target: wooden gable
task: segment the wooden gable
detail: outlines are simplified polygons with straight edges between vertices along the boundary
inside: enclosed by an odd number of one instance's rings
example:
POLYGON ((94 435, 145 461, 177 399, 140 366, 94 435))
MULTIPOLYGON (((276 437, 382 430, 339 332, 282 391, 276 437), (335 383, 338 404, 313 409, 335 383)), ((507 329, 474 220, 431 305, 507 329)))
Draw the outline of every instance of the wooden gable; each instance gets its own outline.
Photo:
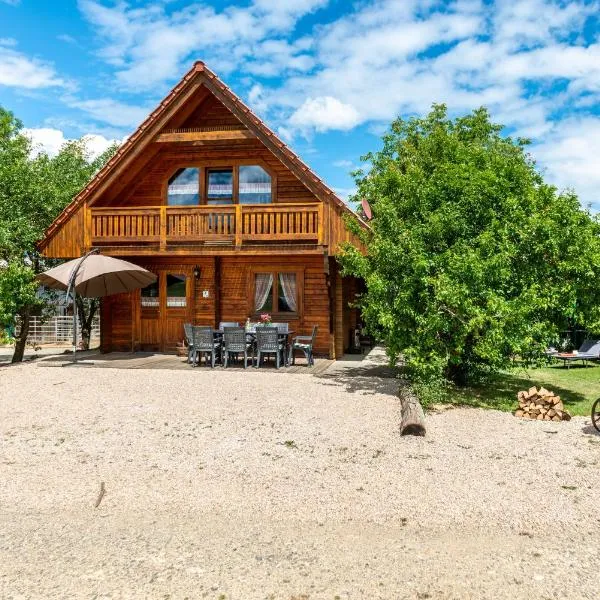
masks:
POLYGON ((325 212, 320 208, 319 243, 326 245, 332 254, 341 241, 353 239, 343 224, 343 215, 351 210, 209 70, 201 63, 196 63, 191 70, 122 146, 117 153, 51 225, 39 247, 47 256, 67 258, 80 255, 92 246, 90 210, 96 207, 164 207, 167 180, 176 169, 192 164, 224 163, 234 161, 255 161, 271 173, 275 184, 274 195, 275 203, 325 203, 325 212))

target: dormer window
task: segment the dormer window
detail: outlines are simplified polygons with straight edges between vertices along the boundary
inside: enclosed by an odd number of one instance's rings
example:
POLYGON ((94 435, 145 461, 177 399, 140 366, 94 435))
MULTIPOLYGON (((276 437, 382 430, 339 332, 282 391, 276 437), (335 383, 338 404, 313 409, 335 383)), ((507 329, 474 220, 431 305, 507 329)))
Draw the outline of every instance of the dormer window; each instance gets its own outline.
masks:
POLYGON ((199 168, 184 168, 178 170, 169 180, 167 194, 167 204, 175 206, 180 205, 197 205, 199 202, 199 168))
POLYGON ((258 204, 268 204, 273 202, 273 182, 272 177, 266 169, 259 165, 234 165, 230 166, 205 167, 197 166, 180 168, 168 179, 167 194, 167 205, 174 206, 207 205, 258 204))

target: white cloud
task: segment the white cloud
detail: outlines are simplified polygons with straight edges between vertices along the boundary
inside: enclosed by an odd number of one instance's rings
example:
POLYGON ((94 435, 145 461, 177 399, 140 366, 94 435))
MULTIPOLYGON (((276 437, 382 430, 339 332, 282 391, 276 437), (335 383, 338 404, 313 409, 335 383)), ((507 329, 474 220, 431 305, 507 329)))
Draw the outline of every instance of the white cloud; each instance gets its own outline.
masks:
POLYGON ((67 84, 62 79, 58 77, 53 67, 49 64, 35 58, 30 58, 14 49, 15 43, 13 39, 2 39, 0 45, 0 85, 19 88, 29 89, 33 89, 53 87, 63 87, 67 84))
MULTIPOLYGON (((63 145, 71 140, 65 137, 64 133, 60 130, 52 128, 29 128, 22 131, 32 140, 34 154, 41 152, 46 152, 49 156, 53 156, 57 155, 63 145)), ((121 141, 114 139, 108 139, 103 136, 96 134, 88 134, 82 137, 86 143, 86 147, 91 159, 95 158, 101 154, 111 145, 121 141)))
POLYGON ((543 141, 534 145, 531 150, 538 163, 545 171, 545 179, 553 183, 560 189, 573 188, 584 205, 591 204, 596 211, 600 211, 600 118, 585 117, 583 118, 573 118, 557 123, 543 141))
POLYGON ((354 196, 357 192, 357 188, 348 188, 334 187, 333 190, 336 194, 336 195, 342 199, 346 202, 348 202, 350 196, 354 196))
POLYGON ((11 6, 16 6, 20 4, 21 0, 0 0, 0 2, 2 2, 11 6))
MULTIPOLYGON (((535 152, 560 186, 570 182, 586 201, 598 183, 593 173, 597 163, 575 154, 578 138, 586 148, 595 141, 579 126, 584 123, 597 130, 588 119, 600 99, 600 41, 584 36, 586 18, 599 14, 599 0, 372 0, 343 4, 344 14, 335 20, 315 26, 312 32, 298 37, 297 24, 303 17, 326 5, 328 0, 250 0, 243 6, 217 9, 204 2, 155 3, 145 7, 123 2, 103 4, 98 0, 78 0, 83 16, 95 27, 101 42, 100 56, 115 69, 116 85, 138 91, 161 89, 187 69, 192 60, 199 58, 223 76, 235 71, 245 85, 248 102, 274 124, 274 128, 287 141, 300 134, 309 138, 316 132, 347 130, 365 124, 368 131, 379 131, 395 117, 426 113, 433 102, 446 102, 452 114, 462 114, 483 104, 488 106, 494 120, 507 124, 513 134, 536 138, 535 152), (569 158, 561 161, 555 148, 569 158)), ((120 126, 130 126, 140 121, 136 110, 109 111, 97 101, 78 102, 80 108, 95 118, 120 126)))
POLYGON ((132 129, 136 127, 147 117, 151 110, 146 108, 127 104, 109 98, 105 98, 84 100, 70 96, 67 96, 62 99, 69 106, 80 110, 91 116, 92 118, 116 127, 121 127, 132 129))
POLYGON ((57 37, 58 40, 69 44, 78 45, 77 40, 72 36, 68 34, 59 34, 57 37))
POLYGON ((349 160, 341 159, 342 160, 337 160, 332 163, 335 167, 346 169, 350 169, 353 165, 353 162, 349 160))
POLYGON ((202 58, 223 72, 244 67, 265 77, 291 70, 306 71, 312 64, 312 58, 304 52, 304 48, 290 44, 281 36, 292 31, 300 18, 326 4, 328 0, 287 0, 281 3, 268 0, 256 0, 247 7, 228 7, 219 12, 206 4, 194 3, 168 13, 164 5, 152 4, 143 8, 132 8, 123 3, 108 7, 95 0, 79 0, 78 5, 83 15, 97 30, 104 43, 99 55, 117 68, 116 76, 119 83, 129 89, 148 90, 176 77, 192 59, 202 58))
POLYGON ((303 104, 294 112, 290 119, 291 125, 299 129, 313 128, 317 131, 323 132, 332 129, 346 130, 351 129, 357 125, 361 120, 358 112, 352 105, 342 103, 338 99, 331 96, 324 96, 315 98, 307 98, 303 104))

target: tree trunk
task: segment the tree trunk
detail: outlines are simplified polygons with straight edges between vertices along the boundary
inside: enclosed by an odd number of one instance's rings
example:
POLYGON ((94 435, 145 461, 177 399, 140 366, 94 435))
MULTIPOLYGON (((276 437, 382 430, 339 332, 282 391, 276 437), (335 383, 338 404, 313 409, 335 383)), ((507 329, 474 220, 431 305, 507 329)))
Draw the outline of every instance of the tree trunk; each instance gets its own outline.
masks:
POLYGON ((20 323, 20 331, 19 335, 16 339, 15 346, 15 350, 11 362, 14 363, 22 362, 24 357, 24 353, 29 332, 30 326, 30 312, 29 308, 25 308, 19 315, 20 323))
POLYGON ((89 350, 92 327, 93 320, 98 308, 98 299, 94 298, 87 302, 79 296, 77 296, 76 302, 81 332, 82 350, 89 350))
POLYGON ((401 416, 400 435, 406 435, 425 436, 426 431, 424 413, 421 405, 417 397, 408 384, 403 384, 399 390, 399 396, 401 403, 401 416))

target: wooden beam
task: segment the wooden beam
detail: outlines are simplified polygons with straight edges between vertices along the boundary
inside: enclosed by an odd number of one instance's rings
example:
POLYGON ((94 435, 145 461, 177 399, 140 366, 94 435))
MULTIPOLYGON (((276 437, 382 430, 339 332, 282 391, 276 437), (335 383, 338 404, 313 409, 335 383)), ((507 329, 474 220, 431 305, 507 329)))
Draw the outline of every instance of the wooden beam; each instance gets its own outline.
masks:
POLYGON ((239 140, 252 139, 256 138, 255 134, 247 130, 216 130, 218 131, 190 132, 181 132, 167 133, 159 134, 154 141, 161 143, 184 142, 214 141, 229 140, 239 140))

